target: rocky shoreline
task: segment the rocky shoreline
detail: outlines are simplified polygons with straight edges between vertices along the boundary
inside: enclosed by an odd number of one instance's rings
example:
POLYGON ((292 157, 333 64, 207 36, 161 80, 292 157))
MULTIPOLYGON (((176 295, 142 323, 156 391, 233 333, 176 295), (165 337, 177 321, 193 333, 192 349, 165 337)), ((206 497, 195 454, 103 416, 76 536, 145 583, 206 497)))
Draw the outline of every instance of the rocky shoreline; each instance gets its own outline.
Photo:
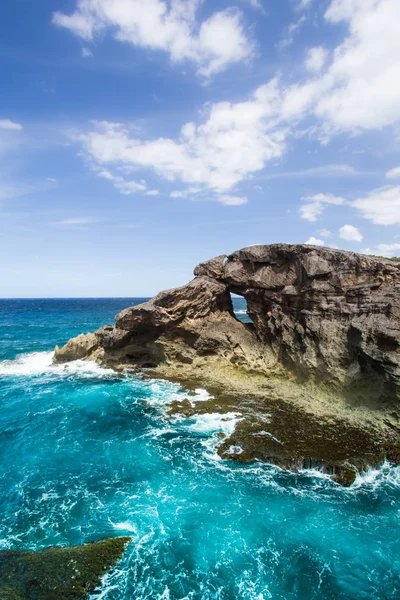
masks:
POLYGON ((145 304, 126 309, 116 316, 115 324, 69 341, 63 348, 55 350, 55 361, 59 363, 88 358, 113 369, 151 369, 147 375, 181 382, 187 389, 203 385, 214 397, 207 403, 186 402, 170 407, 170 412, 189 416, 195 412, 237 412, 239 420, 235 432, 227 439, 222 439, 218 451, 221 457, 236 460, 265 460, 293 470, 314 465, 326 470, 341 484, 351 484, 359 471, 388 459, 397 462, 400 455, 399 415, 400 379, 400 262, 313 246, 276 244, 246 248, 227 256, 219 256, 196 267, 195 278, 188 285, 161 293, 145 304), (230 293, 239 294, 246 299, 251 324, 241 323, 234 314, 230 293))

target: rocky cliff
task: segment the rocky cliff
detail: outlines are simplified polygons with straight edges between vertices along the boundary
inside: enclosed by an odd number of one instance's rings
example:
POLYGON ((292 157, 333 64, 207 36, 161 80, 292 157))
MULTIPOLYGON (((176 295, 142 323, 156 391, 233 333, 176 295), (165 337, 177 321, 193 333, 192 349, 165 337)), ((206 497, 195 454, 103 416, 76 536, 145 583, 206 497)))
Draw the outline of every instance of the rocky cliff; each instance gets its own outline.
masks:
POLYGON ((352 403, 397 408, 400 388, 400 262, 331 249, 301 245, 277 244, 245 248, 227 256, 223 255, 201 264, 195 268, 195 279, 183 287, 161 293, 148 302, 125 310, 117 316, 115 326, 107 326, 93 333, 70 340, 62 349, 56 349, 55 360, 59 362, 88 357, 113 367, 155 367, 159 365, 192 366, 194 370, 213 364, 224 365, 249 373, 271 376, 293 375, 299 383, 309 381, 342 394, 352 403), (231 292, 245 297, 252 324, 246 325, 237 320, 232 310, 231 292))

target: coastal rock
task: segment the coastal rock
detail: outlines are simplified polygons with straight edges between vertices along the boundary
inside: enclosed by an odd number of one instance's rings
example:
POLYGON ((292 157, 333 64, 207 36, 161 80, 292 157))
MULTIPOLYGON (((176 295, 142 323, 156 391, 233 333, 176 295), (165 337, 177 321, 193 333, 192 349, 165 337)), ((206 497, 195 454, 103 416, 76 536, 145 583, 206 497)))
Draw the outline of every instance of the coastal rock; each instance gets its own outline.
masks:
POLYGON ((201 264, 195 269, 196 278, 186 286, 161 293, 148 302, 122 311, 116 318, 116 324, 84 337, 80 336, 55 353, 56 362, 86 357, 100 357, 103 362, 112 366, 153 367, 163 364, 200 364, 216 362, 238 367, 244 371, 269 376, 273 373, 290 373, 300 382, 310 381, 343 394, 354 404, 398 408, 400 379, 400 263, 386 259, 332 249, 302 245, 275 244, 254 246, 237 251, 227 257, 222 255, 201 264), (237 320, 232 310, 231 292, 245 297, 252 324, 246 325, 237 320))
POLYGON ((130 538, 112 538, 72 548, 64 548, 56 547, 37 552, 14 550, 6 550, 0 551, 0 599, 8 600, 83 600, 98 587, 104 574, 114 566, 121 557, 130 538))
POLYGON ((55 349, 54 361, 59 363, 86 358, 96 350, 99 344, 98 337, 92 333, 85 334, 81 334, 76 337, 69 340, 61 349, 56 345, 55 349))
POLYGON ((115 327, 105 327, 95 332, 99 345, 104 351, 104 360, 111 366, 155 367, 161 363, 192 364, 201 357, 205 360, 216 358, 232 363, 262 369, 265 353, 261 343, 257 340, 251 326, 245 326, 237 320, 234 314, 231 297, 225 285, 209 277, 199 276, 183 287, 162 292, 148 302, 126 309, 117 315, 115 327))

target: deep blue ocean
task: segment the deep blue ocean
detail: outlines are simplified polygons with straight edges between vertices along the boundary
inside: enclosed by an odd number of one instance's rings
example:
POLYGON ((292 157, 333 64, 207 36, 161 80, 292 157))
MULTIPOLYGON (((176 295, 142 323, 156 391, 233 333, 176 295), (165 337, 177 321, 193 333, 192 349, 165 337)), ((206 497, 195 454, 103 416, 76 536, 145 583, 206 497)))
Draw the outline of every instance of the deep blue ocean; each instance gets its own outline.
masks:
MULTIPOLYGON (((0 300, 0 549, 40 549, 54 545, 74 545, 110 536, 131 535, 133 540, 117 569, 104 579, 102 590, 91 598, 110 600, 323 600, 400 599, 400 470, 386 465, 359 477, 350 489, 343 489, 315 471, 292 474, 264 464, 241 465, 220 460, 215 451, 219 432, 232 430, 239 415, 205 415, 184 420, 172 420, 166 415, 165 404, 178 397, 185 398, 185 391, 175 384, 128 375, 119 375, 82 361, 65 366, 51 366, 52 348, 73 336, 112 322, 116 312, 139 301, 134 299, 0 300)), ((244 314, 243 300, 234 300, 239 316, 244 314)), ((197 390, 198 399, 207 397, 205 390, 197 390)))

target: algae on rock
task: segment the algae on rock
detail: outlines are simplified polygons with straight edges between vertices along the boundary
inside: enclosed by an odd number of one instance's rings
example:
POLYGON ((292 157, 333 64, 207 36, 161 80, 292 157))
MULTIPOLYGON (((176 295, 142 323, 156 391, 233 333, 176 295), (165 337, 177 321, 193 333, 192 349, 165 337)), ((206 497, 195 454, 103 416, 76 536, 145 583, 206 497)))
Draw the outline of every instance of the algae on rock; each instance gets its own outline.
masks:
POLYGON ((107 539, 81 546, 68 548, 55 547, 36 552, 32 551, 8 550, 0 551, 0 600, 83 600, 98 587, 104 574, 112 568, 121 557, 130 539, 129 537, 120 537, 107 539))

